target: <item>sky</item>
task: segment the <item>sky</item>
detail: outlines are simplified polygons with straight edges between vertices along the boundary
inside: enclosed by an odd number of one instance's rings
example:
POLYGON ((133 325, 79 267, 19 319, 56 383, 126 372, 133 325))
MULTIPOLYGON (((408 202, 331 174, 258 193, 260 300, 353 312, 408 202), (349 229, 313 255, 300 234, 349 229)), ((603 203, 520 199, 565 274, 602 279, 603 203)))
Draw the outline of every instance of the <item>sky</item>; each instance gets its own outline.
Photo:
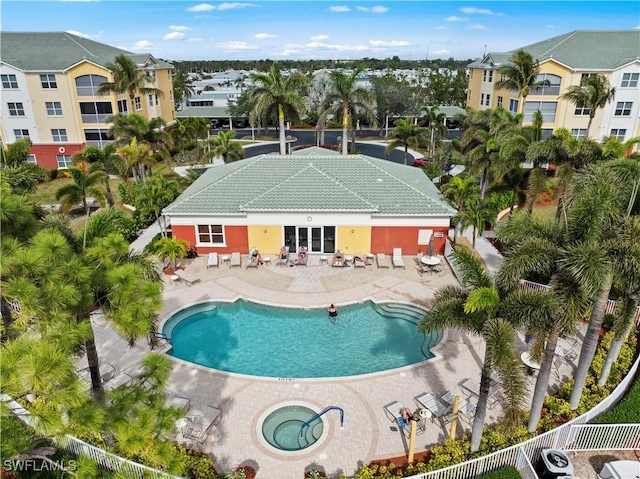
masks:
POLYGON ((66 31, 133 52, 144 52, 166 60, 347 59, 399 57, 408 61, 437 58, 463 60, 482 57, 485 52, 505 52, 578 29, 640 29, 640 1, 508 1, 478 2, 458 0, 438 1, 426 0, 416 1, 377 0, 373 1, 335 0, 243 1, 205 2, 182 0, 128 0, 120 1, 98 0, 52 0, 48 1, 2 0, 0 4, 1 30, 6 31, 66 31))

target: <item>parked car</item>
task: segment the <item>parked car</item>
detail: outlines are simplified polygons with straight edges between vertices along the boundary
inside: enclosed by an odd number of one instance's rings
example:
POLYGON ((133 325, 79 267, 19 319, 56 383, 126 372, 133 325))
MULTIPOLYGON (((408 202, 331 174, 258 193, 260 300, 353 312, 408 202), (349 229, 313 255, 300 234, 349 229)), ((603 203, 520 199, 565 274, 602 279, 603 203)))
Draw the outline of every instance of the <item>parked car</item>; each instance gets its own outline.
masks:
POLYGON ((428 158, 424 157, 422 158, 418 158, 414 159, 413 164, 414 167, 421 167, 434 162, 435 160, 432 158, 428 158))

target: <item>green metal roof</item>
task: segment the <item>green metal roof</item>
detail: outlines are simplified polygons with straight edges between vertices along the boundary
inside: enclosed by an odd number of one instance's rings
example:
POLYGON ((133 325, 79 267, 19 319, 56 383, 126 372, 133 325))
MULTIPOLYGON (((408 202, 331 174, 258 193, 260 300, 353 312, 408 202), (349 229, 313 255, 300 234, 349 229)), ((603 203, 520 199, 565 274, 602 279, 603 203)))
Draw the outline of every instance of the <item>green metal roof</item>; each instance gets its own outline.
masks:
POLYGON ((138 64, 144 64, 145 60, 162 68, 173 68, 170 63, 156 59, 148 54, 136 54, 66 32, 19 32, 1 31, 0 36, 0 57, 3 62, 25 72, 47 72, 64 71, 84 60, 103 66, 114 60, 117 55, 124 54, 129 56, 138 64))
MULTIPOLYGON (((541 62, 552 59, 561 63, 574 70, 587 71, 607 71, 614 70, 635 60, 640 59, 640 28, 630 30, 577 30, 529 45, 521 47, 541 62)), ((469 64, 469 68, 480 67, 491 62, 497 65, 507 63, 512 51, 507 53, 490 53, 483 59, 469 64)))
POLYGON ((251 211, 278 212, 365 212, 373 214, 435 216, 453 216, 456 211, 449 205, 426 175, 418 169, 363 155, 350 155, 346 157, 321 148, 311 147, 283 157, 278 154, 266 154, 231 163, 208 170, 163 211, 168 215, 215 215, 244 214, 251 211))

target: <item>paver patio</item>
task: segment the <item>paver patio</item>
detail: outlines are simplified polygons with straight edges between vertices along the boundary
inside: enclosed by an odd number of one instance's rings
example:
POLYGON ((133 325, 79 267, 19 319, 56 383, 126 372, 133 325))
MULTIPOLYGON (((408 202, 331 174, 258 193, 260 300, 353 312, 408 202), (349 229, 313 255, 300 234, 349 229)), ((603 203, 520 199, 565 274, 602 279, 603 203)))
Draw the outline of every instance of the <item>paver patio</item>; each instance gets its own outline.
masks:
MULTIPOLYGON (((183 439, 178 430, 176 440, 202 450, 211 456, 221 471, 229 471, 239 465, 253 465, 262 479, 300 479, 308 466, 322 467, 330 474, 341 473, 352 475, 360 465, 378 459, 406 455, 408 446, 407 440, 384 414, 383 405, 397 400, 413 410, 417 407, 413 397, 427 391, 439 396, 449 390, 465 395, 457 384, 467 378, 479 379, 484 347, 482 339, 449 330, 436 351, 438 357, 424 363, 384 372, 354 377, 325 379, 261 378, 219 372, 174 358, 174 365, 168 394, 189 398, 192 410, 202 410, 209 405, 223 409, 222 419, 202 445, 183 439), (278 451, 267 445, 260 432, 261 422, 272 409, 287 404, 307 405, 319 411, 328 406, 340 406, 345 412, 344 429, 340 429, 339 414, 331 412, 323 416, 325 432, 320 441, 305 450, 294 452, 278 451)), ((326 307, 331 303, 339 305, 365 300, 407 302, 429 308, 438 287, 458 283, 448 268, 445 276, 418 276, 412 257, 405 257, 406 269, 377 269, 375 265, 364 268, 335 268, 319 264, 319 257, 311 256, 308 266, 285 267, 231 268, 224 263, 218 268, 206 268, 206 257, 181 261, 187 271, 202 280, 190 286, 165 276, 164 307, 160 316, 161 321, 183 307, 205 301, 247 299, 269 304, 308 307, 326 307)), ((118 372, 136 373, 143 354, 149 350, 146 341, 141 341, 132 348, 106 324, 95 326, 97 344, 102 363, 112 363, 118 372)), ((428 424, 426 432, 417 438, 416 453, 442 441, 449 430, 436 421, 428 424)), ((560 374, 552 374, 552 381, 568 376, 575 364, 568 361, 560 370, 560 374)), ((488 411, 487 424, 497 420, 501 413, 500 405, 488 411)), ((470 424, 463 419, 458 426, 459 434, 470 430, 470 424)), ((336 345, 335 360, 340 361, 340 345, 336 345)))

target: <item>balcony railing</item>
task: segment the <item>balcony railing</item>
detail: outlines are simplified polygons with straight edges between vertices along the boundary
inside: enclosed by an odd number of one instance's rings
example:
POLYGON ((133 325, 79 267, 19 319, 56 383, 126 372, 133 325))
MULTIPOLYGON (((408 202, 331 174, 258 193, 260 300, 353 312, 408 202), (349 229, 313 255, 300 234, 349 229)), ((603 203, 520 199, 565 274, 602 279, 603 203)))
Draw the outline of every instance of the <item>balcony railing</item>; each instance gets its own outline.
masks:
POLYGON ((560 86, 558 85, 552 85, 550 86, 542 87, 530 90, 529 95, 552 95, 556 96, 560 94, 560 86))
POLYGON ((81 114, 81 118, 83 123, 106 123, 107 118, 108 118, 114 114, 110 113, 108 114, 81 114))

